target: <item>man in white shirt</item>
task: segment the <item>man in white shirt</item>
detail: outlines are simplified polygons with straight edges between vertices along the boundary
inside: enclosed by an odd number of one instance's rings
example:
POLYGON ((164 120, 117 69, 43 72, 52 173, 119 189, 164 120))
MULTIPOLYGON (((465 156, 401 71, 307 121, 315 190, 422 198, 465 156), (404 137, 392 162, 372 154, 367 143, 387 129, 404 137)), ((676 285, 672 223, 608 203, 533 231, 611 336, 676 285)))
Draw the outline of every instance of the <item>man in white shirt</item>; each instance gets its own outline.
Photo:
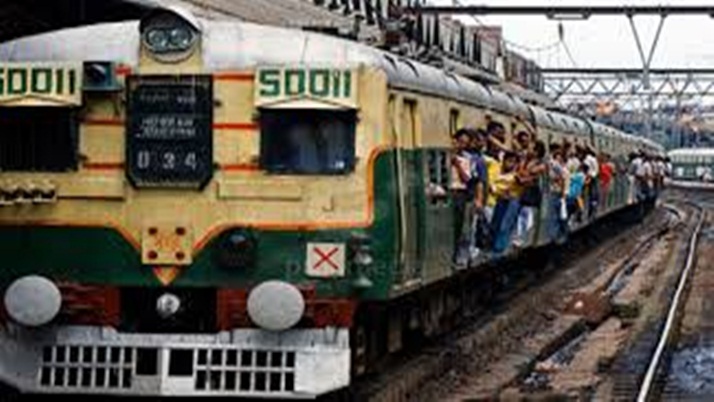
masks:
POLYGON ((640 191, 639 189, 640 183, 638 177, 642 175, 642 166, 643 160, 639 152, 634 152, 629 155, 630 161, 630 165, 628 169, 629 193, 628 200, 628 204, 634 203, 640 191))
POLYGON ((640 191, 639 198, 641 202, 650 198, 652 193, 654 172, 653 165, 650 155, 645 155, 639 170, 636 174, 637 178, 640 183, 640 191))
POLYGON ((657 191, 658 193, 664 189, 664 181, 667 174, 667 168, 663 157, 658 157, 656 162, 657 172, 657 191))
POLYGON ((599 194, 600 192, 598 176, 599 178, 599 164, 594 151, 591 147, 588 147, 586 151, 586 155, 583 162, 588 168, 588 174, 589 178, 587 187, 589 192, 588 203, 588 215, 591 219, 594 216, 597 209, 600 197, 599 194))

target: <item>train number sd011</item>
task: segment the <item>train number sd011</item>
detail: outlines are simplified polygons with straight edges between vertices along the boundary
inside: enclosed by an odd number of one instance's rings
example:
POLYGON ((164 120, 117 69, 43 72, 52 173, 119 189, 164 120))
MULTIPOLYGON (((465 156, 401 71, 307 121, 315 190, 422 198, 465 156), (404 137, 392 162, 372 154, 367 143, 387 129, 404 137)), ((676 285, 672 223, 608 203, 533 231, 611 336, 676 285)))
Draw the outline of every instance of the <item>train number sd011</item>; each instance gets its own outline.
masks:
POLYGON ((213 108, 212 79, 207 76, 155 76, 145 77, 137 76, 129 78, 128 86, 127 153, 127 174, 131 182, 138 187, 178 187, 201 188, 211 179, 213 172, 213 143, 212 136, 213 108))
POLYGON ((348 69, 310 68, 263 68, 258 71, 256 82, 256 105, 261 106, 297 99, 306 98, 351 106, 355 106, 356 100, 357 82, 354 72, 348 69))

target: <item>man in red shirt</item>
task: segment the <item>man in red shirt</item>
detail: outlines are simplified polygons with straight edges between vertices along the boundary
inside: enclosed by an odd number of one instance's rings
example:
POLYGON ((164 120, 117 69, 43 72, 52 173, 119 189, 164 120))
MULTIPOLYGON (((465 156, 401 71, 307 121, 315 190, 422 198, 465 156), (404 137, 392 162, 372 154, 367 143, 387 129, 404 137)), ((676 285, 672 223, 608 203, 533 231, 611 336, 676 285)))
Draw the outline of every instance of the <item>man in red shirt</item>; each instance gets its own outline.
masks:
POLYGON ((608 207, 609 193, 609 189, 613 178, 614 172, 614 167, 610 159, 609 155, 605 153, 601 153, 599 157, 599 169, 600 187, 601 191, 600 198, 601 196, 600 204, 606 208, 608 207))

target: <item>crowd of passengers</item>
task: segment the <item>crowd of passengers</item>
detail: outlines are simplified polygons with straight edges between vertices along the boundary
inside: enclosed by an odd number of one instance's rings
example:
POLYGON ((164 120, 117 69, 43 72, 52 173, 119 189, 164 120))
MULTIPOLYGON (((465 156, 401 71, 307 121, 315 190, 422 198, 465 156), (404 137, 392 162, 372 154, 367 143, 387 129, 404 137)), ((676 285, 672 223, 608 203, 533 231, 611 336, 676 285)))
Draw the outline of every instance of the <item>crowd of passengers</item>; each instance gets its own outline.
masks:
POLYGON ((536 213, 541 206, 544 194, 548 193, 546 233, 556 243, 564 242, 570 226, 593 218, 601 206, 606 206, 616 175, 626 175, 629 183, 628 203, 655 199, 671 169, 666 159, 640 152, 632 153, 626 163, 615 163, 607 153, 597 152, 592 147, 568 142, 546 144, 529 131, 517 131, 511 146, 507 146, 505 131, 502 125, 491 121, 485 129, 462 128, 453 135, 452 170, 450 188, 455 207, 455 240, 453 260, 457 267, 464 268, 486 254, 501 255, 510 247, 518 248, 527 245, 536 222, 536 213))

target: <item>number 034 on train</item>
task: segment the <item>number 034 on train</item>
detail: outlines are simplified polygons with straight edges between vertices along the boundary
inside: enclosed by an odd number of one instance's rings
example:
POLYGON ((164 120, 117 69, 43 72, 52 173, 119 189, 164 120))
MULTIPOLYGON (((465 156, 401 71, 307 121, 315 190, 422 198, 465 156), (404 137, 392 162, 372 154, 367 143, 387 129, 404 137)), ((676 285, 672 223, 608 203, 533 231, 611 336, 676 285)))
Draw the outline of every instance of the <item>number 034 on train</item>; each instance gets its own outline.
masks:
MULTIPOLYGON (((357 43, 312 33, 237 22, 200 20, 180 10, 156 9, 140 20, 70 28, 18 39, 0 45, 0 288, 0 382, 20 392, 160 396, 249 396, 283 398, 315 397, 350 385, 382 356, 401 349, 412 335, 438 335, 467 302, 469 282, 462 280, 472 269, 456 270, 451 262, 454 240, 453 206, 447 190, 450 176, 450 136, 458 127, 483 127, 494 121, 505 127, 508 143, 515 132, 529 128, 545 143, 566 140, 623 158, 633 150, 661 151, 653 144, 589 121, 525 104, 518 98, 469 79, 357 43)), ((628 206, 627 179, 616 178, 611 196, 591 221, 628 206)), ((540 208, 526 249, 550 244, 544 230, 549 208, 540 208)))

